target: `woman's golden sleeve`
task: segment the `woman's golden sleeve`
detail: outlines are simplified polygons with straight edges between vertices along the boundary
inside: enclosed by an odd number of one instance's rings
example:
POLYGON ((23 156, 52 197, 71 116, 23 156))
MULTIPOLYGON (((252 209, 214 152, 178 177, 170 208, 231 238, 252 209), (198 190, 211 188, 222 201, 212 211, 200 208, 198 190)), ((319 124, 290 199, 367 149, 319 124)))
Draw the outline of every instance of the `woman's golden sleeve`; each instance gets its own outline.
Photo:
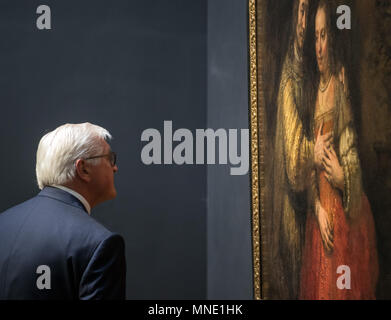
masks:
POLYGON ((353 124, 353 120, 350 103, 346 98, 343 92, 340 92, 341 98, 340 110, 338 118, 338 125, 340 130, 339 147, 339 155, 340 163, 343 169, 344 175, 343 204, 345 213, 349 219, 354 219, 359 214, 361 205, 362 193, 362 175, 357 145, 357 135, 353 124))

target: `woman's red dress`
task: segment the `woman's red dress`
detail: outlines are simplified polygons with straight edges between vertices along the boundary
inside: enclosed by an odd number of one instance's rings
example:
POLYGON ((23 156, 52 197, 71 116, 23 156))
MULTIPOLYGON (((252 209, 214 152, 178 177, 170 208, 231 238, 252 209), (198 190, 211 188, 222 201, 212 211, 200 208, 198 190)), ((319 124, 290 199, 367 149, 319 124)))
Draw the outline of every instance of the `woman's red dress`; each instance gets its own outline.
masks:
MULTIPOLYGON (((330 254, 326 252, 323 245, 319 227, 315 214, 311 211, 307 216, 305 244, 303 254, 301 278, 300 298, 315 300, 323 299, 330 300, 336 299, 340 300, 351 299, 375 299, 375 292, 378 273, 378 265, 373 216, 367 197, 363 193, 360 213, 357 219, 352 222, 348 220, 343 208, 341 192, 333 188, 327 180, 324 171, 317 172, 320 202, 322 206, 328 213, 333 225, 334 249, 330 254), (337 273, 338 266, 346 266, 350 267, 351 288, 342 290, 337 287, 337 279, 343 275, 337 273)), ((333 120, 328 120, 323 127, 323 134, 331 131, 333 127, 333 120)))

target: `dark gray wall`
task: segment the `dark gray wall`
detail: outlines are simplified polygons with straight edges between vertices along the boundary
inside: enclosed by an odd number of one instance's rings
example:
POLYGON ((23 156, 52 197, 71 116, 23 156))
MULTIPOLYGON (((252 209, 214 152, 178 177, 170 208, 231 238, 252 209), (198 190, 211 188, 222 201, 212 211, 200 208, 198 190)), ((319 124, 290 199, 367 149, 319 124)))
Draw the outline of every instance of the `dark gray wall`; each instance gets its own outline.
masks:
MULTIPOLYGON (((249 175, 241 176, 230 176, 228 166, 209 166, 207 176, 208 213, 207 224, 208 228, 207 257, 208 299, 252 299, 252 267, 249 175)), ((209 128, 235 128, 240 129, 249 127, 248 103, 247 48, 247 0, 208 0, 208 104, 207 123, 209 128)))
POLYGON ((78 123, 88 121, 109 129, 114 137, 112 147, 118 153, 119 171, 116 178, 118 198, 96 208, 92 214, 111 229, 123 235, 126 241, 127 271, 127 297, 133 299, 189 299, 202 299, 206 297, 206 168, 202 166, 146 166, 141 163, 140 154, 143 145, 140 140, 141 132, 147 128, 163 129, 163 120, 173 120, 174 128, 205 128, 206 121, 206 0, 164 0, 134 1, 126 0, 44 1, 52 10, 53 30, 40 32, 35 28, 37 6, 43 1, 2 0, 0 4, 0 96, 1 116, 0 139, 2 148, 0 197, 0 212, 38 193, 35 181, 35 153, 40 137, 46 132, 66 122, 78 123))

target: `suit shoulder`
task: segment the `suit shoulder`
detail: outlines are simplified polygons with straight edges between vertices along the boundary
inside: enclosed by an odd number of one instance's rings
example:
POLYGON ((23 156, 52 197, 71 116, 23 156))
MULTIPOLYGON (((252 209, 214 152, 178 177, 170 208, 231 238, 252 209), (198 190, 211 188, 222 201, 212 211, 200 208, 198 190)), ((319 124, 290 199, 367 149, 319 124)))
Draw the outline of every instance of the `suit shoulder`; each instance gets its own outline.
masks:
POLYGON ((114 234, 108 228, 103 225, 93 217, 83 210, 79 208, 66 204, 61 204, 58 209, 54 213, 54 218, 61 222, 62 226, 66 228, 72 236, 77 237, 87 237, 87 239, 93 241, 93 242, 97 241, 99 242, 106 238, 107 238, 114 234))
POLYGON ((7 209, 0 213, 0 217, 3 217, 11 213, 22 210, 23 211, 34 206, 36 198, 37 197, 34 197, 27 200, 17 204, 7 209))
POLYGON ((22 223, 33 209, 36 205, 36 201, 35 197, 30 199, 16 205, 0 213, 0 236, 12 231, 12 228, 16 227, 22 223))
POLYGON ((23 230, 41 234, 48 238, 55 237, 64 241, 68 239, 73 242, 76 239, 89 245, 93 245, 112 235, 113 233, 83 210, 79 207, 59 200, 47 197, 37 196, 33 198, 9 209, 0 215, 0 221, 4 222, 3 227, 10 226, 9 231, 15 232, 17 230, 21 230, 20 227, 23 226, 23 230))

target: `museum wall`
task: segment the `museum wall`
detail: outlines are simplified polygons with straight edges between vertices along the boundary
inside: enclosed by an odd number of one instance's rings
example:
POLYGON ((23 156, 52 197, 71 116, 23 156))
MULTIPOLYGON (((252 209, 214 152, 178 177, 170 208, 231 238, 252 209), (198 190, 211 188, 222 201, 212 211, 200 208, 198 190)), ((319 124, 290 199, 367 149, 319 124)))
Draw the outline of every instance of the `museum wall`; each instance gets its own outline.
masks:
MULTIPOLYGON (((90 122, 107 128, 113 134, 112 149, 117 152, 119 171, 116 175, 117 198, 93 209, 93 216, 114 231, 124 236, 126 245, 127 271, 127 299, 206 299, 206 167, 193 165, 182 166, 170 165, 145 166, 139 157, 144 143, 140 138, 144 129, 155 128, 163 133, 163 120, 172 120, 174 129, 183 127, 192 130, 206 127, 206 25, 206 0, 136 1, 119 0, 57 1, 44 1, 52 10, 52 30, 37 30, 36 25, 38 1, 26 1, 2 0, 0 4, 0 93, 1 115, 0 137, 2 149, 1 156, 0 212, 35 195, 39 192, 35 178, 35 153, 40 137, 64 123, 90 122)), ((242 214, 248 215, 245 207, 242 214)), ((246 90, 243 82, 243 95, 246 90)))
MULTIPOLYGON (((251 232, 250 189, 250 181, 249 174, 240 176, 232 176, 228 166, 222 165, 208 166, 207 181, 208 216, 207 221, 207 259, 208 271, 207 276, 208 282, 207 295, 208 299, 253 299, 252 270, 251 232)), ((249 125, 248 100, 248 92, 247 9, 247 1, 229 0, 210 0, 208 4, 208 103, 207 122, 208 128, 243 129, 248 129, 249 125)))

